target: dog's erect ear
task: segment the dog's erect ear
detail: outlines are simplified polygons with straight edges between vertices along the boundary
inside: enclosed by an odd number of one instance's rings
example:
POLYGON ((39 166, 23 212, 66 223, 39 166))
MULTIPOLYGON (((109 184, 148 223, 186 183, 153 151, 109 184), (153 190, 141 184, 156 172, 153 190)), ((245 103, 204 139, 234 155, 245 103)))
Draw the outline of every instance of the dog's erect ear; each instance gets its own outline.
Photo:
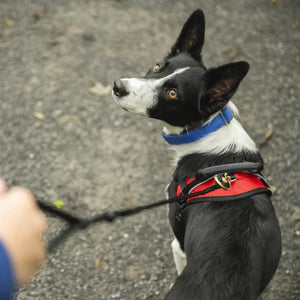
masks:
POLYGON ((203 12, 199 9, 194 11, 184 25, 178 38, 167 57, 168 58, 176 55, 180 53, 184 52, 188 53, 194 57, 195 59, 200 60, 201 56, 201 51, 204 43, 205 29, 205 20, 203 12))
POLYGON ((249 69, 249 63, 241 61, 243 62, 239 62, 227 64, 220 67, 207 70, 204 75, 205 85, 205 90, 202 95, 200 104, 201 108, 206 108, 211 113, 213 113, 224 107, 233 95, 237 89, 240 83, 247 73, 249 69))

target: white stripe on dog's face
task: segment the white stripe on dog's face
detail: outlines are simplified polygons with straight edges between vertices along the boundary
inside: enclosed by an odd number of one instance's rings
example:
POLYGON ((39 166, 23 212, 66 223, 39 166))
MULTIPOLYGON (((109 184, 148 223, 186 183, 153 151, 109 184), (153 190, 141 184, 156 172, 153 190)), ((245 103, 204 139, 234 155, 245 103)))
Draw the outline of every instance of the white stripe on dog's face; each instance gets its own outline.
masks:
POLYGON ((120 80, 125 87, 129 94, 125 96, 121 97, 114 95, 116 102, 124 109, 134 113, 140 114, 146 116, 147 114, 147 110, 152 107, 157 103, 158 97, 158 90, 166 81, 183 72, 190 68, 188 67, 179 69, 168 75, 162 78, 157 79, 131 78, 125 78, 120 80))

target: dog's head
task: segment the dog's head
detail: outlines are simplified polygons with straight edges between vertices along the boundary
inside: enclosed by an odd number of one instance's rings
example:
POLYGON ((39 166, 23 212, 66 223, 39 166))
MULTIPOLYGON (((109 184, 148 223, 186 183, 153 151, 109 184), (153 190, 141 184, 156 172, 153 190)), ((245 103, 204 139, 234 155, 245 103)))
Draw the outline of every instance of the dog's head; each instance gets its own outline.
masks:
POLYGON ((197 127, 202 125, 213 114, 224 107, 237 89, 241 81, 248 72, 249 66, 246 62, 238 62, 229 64, 216 68, 208 69, 203 65, 202 60, 201 53, 204 42, 205 24, 204 13, 200 10, 196 10, 189 18, 184 25, 178 38, 170 52, 161 63, 157 63, 152 67, 143 78, 124 78, 114 82, 113 93, 116 102, 125 110, 144 115, 152 118, 159 119, 173 126, 188 127, 197 127))

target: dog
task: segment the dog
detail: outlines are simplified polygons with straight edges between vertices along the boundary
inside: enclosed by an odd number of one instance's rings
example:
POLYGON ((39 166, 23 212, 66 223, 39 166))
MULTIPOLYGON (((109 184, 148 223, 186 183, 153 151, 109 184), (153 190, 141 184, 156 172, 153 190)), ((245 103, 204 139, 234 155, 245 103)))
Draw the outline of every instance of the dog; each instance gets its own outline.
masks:
POLYGON ((250 68, 248 63, 243 61, 231 63, 208 69, 204 66, 201 55, 205 32, 205 19, 202 10, 196 10, 185 23, 175 43, 162 62, 155 64, 143 78, 125 78, 114 81, 113 95, 116 102, 124 110, 163 121, 162 135, 175 151, 174 160, 176 167, 172 181, 168 188, 169 199, 181 195, 184 191, 190 199, 169 205, 169 219, 174 236, 172 248, 178 276, 166 296, 166 300, 250 300, 257 299, 275 273, 281 256, 281 237, 280 228, 271 202, 269 189, 260 173, 263 162, 256 145, 237 120, 238 110, 230 100, 250 68), (205 176, 203 169, 215 171, 216 176, 205 176), (248 165, 252 166, 258 166, 255 171, 249 171, 248 165), (229 171, 218 177, 224 168, 229 171), (216 190, 200 194, 212 188, 216 190))

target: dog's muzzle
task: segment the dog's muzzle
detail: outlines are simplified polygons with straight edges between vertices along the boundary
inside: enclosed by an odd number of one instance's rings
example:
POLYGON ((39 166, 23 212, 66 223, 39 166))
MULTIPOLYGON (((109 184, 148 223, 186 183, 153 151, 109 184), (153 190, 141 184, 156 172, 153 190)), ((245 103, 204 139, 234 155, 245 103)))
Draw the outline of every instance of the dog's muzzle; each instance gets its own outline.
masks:
POLYGON ((114 80, 113 93, 118 97, 123 97, 129 94, 129 92, 126 88, 125 86, 122 82, 122 80, 116 80, 115 82, 114 80))

